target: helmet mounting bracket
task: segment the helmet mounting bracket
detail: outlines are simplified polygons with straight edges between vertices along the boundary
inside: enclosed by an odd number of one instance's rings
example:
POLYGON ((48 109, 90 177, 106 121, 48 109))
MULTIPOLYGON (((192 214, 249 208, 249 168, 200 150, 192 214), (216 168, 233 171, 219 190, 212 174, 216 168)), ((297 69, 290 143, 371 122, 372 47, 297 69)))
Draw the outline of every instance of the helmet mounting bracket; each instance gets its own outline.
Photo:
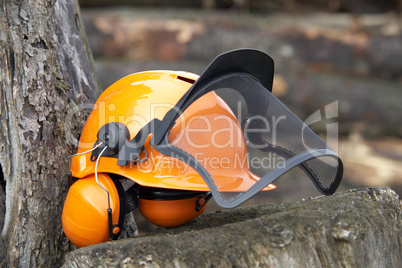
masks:
POLYGON ((161 120, 153 119, 138 132, 134 138, 130 140, 128 128, 123 123, 117 122, 111 122, 102 126, 97 135, 98 139, 93 146, 97 146, 102 142, 103 144, 94 150, 91 155, 91 161, 96 161, 101 151, 106 147, 108 147, 101 156, 118 158, 117 165, 126 166, 133 161, 137 161, 144 162, 148 157, 146 152, 146 159, 139 159, 139 156, 144 149, 144 144, 149 134, 153 133, 153 131, 159 124, 161 120))

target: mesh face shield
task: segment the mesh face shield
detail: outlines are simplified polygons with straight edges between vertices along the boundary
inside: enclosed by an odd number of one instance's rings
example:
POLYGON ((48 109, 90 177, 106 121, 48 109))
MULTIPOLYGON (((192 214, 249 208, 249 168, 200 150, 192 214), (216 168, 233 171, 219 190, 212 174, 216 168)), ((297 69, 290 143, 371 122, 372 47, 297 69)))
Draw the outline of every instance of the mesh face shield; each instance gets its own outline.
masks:
MULTIPOLYGON (((271 183, 293 168, 301 169, 311 180, 319 191, 325 194, 333 194, 341 182, 343 170, 342 162, 328 145, 271 93, 273 74, 273 60, 263 52, 249 49, 242 49, 228 52, 217 57, 179 100, 174 107, 165 114, 162 120, 155 118, 148 122, 130 141, 127 127, 122 124, 110 123, 102 127, 98 133, 98 140, 108 147, 104 155, 118 158, 117 165, 126 166, 135 161, 147 161, 147 157, 141 160, 139 156, 144 150, 144 145, 151 133, 150 145, 164 155, 175 158, 193 168, 204 180, 208 186, 218 205, 228 208, 238 206, 259 192, 276 188, 271 183)), ((99 157, 102 146, 92 152, 93 159, 99 157)), ((178 173, 177 180, 184 180, 178 173)))
POLYGON ((337 188, 341 180, 343 171, 342 162, 323 140, 319 137, 270 92, 273 74, 273 60, 262 52, 251 50, 239 50, 222 55, 215 60, 187 93, 155 128, 152 146, 164 154, 178 158, 191 166, 201 175, 208 185, 217 203, 223 207, 234 207, 244 202, 262 190, 269 190, 272 182, 291 169, 300 168, 311 180, 320 192, 331 195, 337 188))

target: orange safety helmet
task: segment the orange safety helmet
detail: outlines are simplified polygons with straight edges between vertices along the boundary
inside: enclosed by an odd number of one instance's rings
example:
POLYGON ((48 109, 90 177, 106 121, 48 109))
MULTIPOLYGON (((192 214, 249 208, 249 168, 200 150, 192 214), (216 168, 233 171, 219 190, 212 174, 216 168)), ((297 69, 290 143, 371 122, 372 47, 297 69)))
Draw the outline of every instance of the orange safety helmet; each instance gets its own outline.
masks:
POLYGON ((70 240, 79 247, 118 238, 126 213, 138 207, 145 218, 160 227, 174 227, 185 223, 200 215, 212 195, 219 206, 228 208, 238 206, 260 191, 276 189, 272 182, 293 167, 299 167, 307 174, 319 190, 325 194, 332 194, 339 185, 342 175, 342 163, 335 153, 315 134, 270 93, 273 79, 273 60, 263 52, 250 49, 241 49, 222 54, 215 59, 200 77, 187 72, 155 71, 136 73, 123 78, 112 85, 101 94, 82 131, 77 153, 71 157, 70 170, 72 176, 79 180, 71 186, 65 202, 62 218, 65 233, 70 240), (135 185, 124 191, 119 180, 131 180, 135 185))

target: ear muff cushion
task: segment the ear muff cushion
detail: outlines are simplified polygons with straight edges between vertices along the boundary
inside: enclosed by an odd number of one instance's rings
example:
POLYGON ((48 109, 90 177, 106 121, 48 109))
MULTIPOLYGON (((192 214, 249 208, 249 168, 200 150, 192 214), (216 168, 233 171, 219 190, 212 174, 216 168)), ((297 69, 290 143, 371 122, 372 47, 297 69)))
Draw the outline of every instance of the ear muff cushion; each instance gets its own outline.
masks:
POLYGON ((118 224, 117 225, 120 230, 118 233, 113 236, 113 240, 117 240, 120 234, 123 227, 125 217, 126 205, 126 197, 124 189, 122 185, 119 180, 118 176, 117 176, 113 174, 108 174, 112 180, 115 186, 119 196, 120 207, 118 224))

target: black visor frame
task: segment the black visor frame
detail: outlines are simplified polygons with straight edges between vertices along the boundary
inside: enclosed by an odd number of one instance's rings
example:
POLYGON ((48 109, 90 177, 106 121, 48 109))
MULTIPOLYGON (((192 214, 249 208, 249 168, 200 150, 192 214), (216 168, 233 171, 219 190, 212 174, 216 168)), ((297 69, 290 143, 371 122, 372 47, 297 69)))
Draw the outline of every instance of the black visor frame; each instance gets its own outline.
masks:
POLYGON ((239 195, 234 199, 229 201, 219 198, 219 192, 209 172, 191 155, 176 147, 171 145, 168 139, 169 132, 182 112, 201 96, 211 91, 210 86, 220 80, 229 78, 232 76, 243 76, 251 78, 257 83, 263 86, 267 91, 271 92, 272 88, 274 69, 274 63, 271 57, 261 51, 250 49, 241 49, 228 52, 219 56, 211 63, 200 77, 180 100, 175 107, 168 112, 163 120, 157 124, 151 143, 152 146, 163 154, 168 156, 172 156, 183 161, 192 167, 201 175, 208 185, 215 200, 220 207, 230 208, 238 206, 262 190, 268 185, 293 168, 299 166, 307 175, 321 193, 328 195, 334 193, 338 187, 342 178, 343 170, 342 162, 335 152, 330 149, 311 149, 298 154, 294 154, 283 148, 276 147, 276 153, 287 156, 286 165, 286 169, 276 168, 264 176, 249 189, 239 195), (314 173, 305 162, 323 156, 334 158, 338 164, 338 169, 333 183, 326 189, 319 184, 314 173))

